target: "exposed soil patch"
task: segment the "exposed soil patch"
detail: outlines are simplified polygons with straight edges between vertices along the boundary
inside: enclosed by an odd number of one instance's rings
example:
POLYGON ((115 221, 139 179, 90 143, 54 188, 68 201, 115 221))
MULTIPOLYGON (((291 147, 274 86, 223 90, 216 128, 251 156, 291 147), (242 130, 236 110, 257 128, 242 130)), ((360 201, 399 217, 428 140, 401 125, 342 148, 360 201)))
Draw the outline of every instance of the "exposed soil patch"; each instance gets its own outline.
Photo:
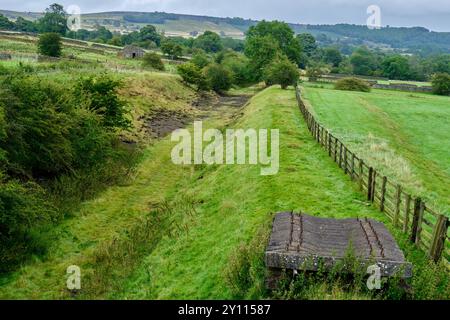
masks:
POLYGON ((139 117, 138 121, 142 123, 140 130, 143 135, 152 138, 162 138, 172 133, 174 130, 184 128, 195 120, 199 120, 207 118, 213 115, 215 113, 210 111, 220 112, 229 109, 237 109, 242 107, 250 100, 251 96, 245 95, 227 95, 221 96, 211 93, 203 93, 192 103, 192 107, 200 111, 198 114, 189 114, 178 111, 161 109, 156 110, 149 114, 139 117))
POLYGON ((219 108, 228 107, 240 108, 246 104, 250 100, 251 96, 245 95, 219 95, 208 93, 204 93, 191 105, 194 107, 201 110, 215 110, 219 108))
POLYGON ((183 128, 193 120, 190 116, 180 112, 169 110, 160 109, 149 115, 142 116, 138 120, 143 122, 141 130, 148 136, 156 138, 162 138, 173 132, 174 130, 183 128))

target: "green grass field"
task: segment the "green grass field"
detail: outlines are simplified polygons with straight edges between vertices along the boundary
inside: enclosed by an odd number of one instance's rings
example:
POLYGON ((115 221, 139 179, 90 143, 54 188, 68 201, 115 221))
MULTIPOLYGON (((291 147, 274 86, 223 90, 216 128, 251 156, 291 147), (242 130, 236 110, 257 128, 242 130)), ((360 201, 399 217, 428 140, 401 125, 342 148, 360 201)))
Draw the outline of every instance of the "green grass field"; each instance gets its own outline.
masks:
POLYGON ((351 149, 376 168, 381 169, 384 174, 397 180, 415 194, 424 196, 432 206, 444 213, 449 214, 450 200, 448 196, 450 173, 450 141, 447 136, 450 126, 450 98, 424 94, 416 94, 394 91, 374 90, 370 93, 363 93, 334 90, 328 87, 322 88, 311 86, 307 84, 304 87, 304 96, 321 122, 348 145, 351 149))
MULTIPOLYGON (((127 185, 111 188, 96 199, 85 203, 77 213, 57 229, 54 247, 46 259, 37 259, 1 281, 0 298, 77 298, 65 290, 65 269, 74 263, 81 267, 83 275, 81 298, 160 299, 198 299, 265 298, 263 274, 257 272, 257 266, 262 264, 262 252, 265 241, 260 241, 256 249, 257 265, 249 267, 253 280, 245 292, 235 294, 225 276, 234 263, 238 248, 255 240, 258 233, 269 234, 273 213, 288 210, 300 211, 324 217, 370 217, 385 222, 391 228, 385 216, 365 203, 355 184, 341 171, 311 137, 296 105, 294 91, 272 87, 255 96, 238 120, 213 119, 206 122, 205 127, 222 127, 228 122, 232 128, 280 128, 280 171, 278 175, 262 177, 258 166, 239 165, 223 166, 174 166, 170 160, 170 151, 175 144, 167 138, 150 146, 146 152, 136 178, 127 185)), ((423 254, 411 247, 399 233, 392 230, 409 260, 416 266, 412 284, 415 298, 449 297, 449 282, 445 272, 428 262, 423 254)), ((308 293, 308 299, 369 299, 374 297, 357 291, 348 291, 338 287, 330 287, 325 283, 317 283, 308 293)))

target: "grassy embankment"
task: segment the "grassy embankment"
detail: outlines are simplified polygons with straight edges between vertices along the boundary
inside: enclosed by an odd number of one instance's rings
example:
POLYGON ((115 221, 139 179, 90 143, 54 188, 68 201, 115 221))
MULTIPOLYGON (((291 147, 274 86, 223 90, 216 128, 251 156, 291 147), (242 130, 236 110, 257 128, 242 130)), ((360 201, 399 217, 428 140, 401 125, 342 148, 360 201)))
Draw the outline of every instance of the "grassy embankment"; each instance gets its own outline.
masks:
MULTIPOLYGON (((280 172, 276 176, 262 177, 258 166, 174 166, 170 160, 170 152, 174 144, 168 139, 157 142, 147 150, 137 176, 129 185, 111 188, 96 199, 85 203, 79 212, 60 228, 60 236, 47 260, 34 262, 8 278, 0 289, 0 296, 14 298, 70 298, 65 288, 65 269, 72 264, 80 265, 83 275, 81 298, 173 299, 261 298, 267 297, 264 287, 264 272, 262 256, 274 211, 297 210, 324 217, 371 217, 387 223, 386 218, 375 209, 368 206, 354 184, 342 173, 310 136, 297 108, 293 90, 285 91, 273 87, 257 95, 243 113, 242 117, 231 125, 235 128, 279 128, 281 136, 280 147, 280 172), (241 285, 229 272, 234 269, 242 270, 247 284, 241 285), (252 242, 256 247, 244 250, 252 242), (232 289, 236 284, 241 290, 232 289)), ((415 298, 427 298, 448 297, 448 278, 442 270, 428 263, 423 254, 409 246, 402 236, 394 231, 409 260, 415 263, 415 275, 411 282, 415 298)), ((353 289, 320 282, 312 284, 303 298, 316 299, 362 299, 378 297, 353 289)), ((218 118, 208 122, 205 126, 222 127, 228 122, 218 118)))
POLYGON ((304 96, 307 100, 320 121, 353 150, 371 165, 379 169, 384 174, 395 179, 406 187, 413 194, 422 195, 430 205, 440 212, 450 214, 450 199, 448 195, 450 176, 450 141, 448 137, 448 131, 450 127, 450 98, 427 94, 411 93, 395 91, 374 90, 370 93, 362 93, 334 90, 328 87, 322 88, 305 84, 304 89, 304 96))

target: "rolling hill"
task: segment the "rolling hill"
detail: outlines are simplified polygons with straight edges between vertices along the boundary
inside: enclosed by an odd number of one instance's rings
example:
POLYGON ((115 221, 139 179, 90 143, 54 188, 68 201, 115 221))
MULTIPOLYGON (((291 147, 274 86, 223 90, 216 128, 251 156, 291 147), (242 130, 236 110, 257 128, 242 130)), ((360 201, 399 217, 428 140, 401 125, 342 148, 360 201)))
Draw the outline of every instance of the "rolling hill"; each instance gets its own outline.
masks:
MULTIPOLYGON (((308 32, 314 35, 321 44, 336 44, 352 46, 366 45, 371 47, 375 47, 385 50, 395 49, 410 52, 428 54, 441 52, 450 53, 450 32, 434 32, 422 27, 407 28, 403 27, 387 27, 376 30, 369 30, 366 26, 345 24, 331 25, 312 25, 289 23, 296 33, 303 33, 308 32)), ((195 36, 209 30, 219 33, 224 37, 243 39, 247 30, 259 21, 249 19, 237 18, 226 18, 157 12, 105 12, 101 13, 90 13, 82 15, 82 28, 93 29, 98 25, 104 26, 113 31, 121 33, 127 33, 138 30, 149 23, 155 25, 159 31, 163 32, 168 36, 180 36, 184 37, 195 36)), ((34 20, 43 15, 39 13, 6 11, 0 9, 0 13, 13 20, 20 16, 27 19, 34 20)))

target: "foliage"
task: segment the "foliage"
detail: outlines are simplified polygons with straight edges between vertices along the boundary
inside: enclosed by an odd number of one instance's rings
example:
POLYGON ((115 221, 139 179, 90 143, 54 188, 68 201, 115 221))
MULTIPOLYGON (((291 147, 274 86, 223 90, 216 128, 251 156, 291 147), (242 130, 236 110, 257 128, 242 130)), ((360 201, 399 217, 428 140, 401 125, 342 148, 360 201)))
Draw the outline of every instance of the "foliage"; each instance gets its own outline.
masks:
POLYGON ((295 86, 299 79, 299 71, 297 66, 293 63, 286 57, 281 57, 270 64, 265 71, 265 80, 267 85, 273 85, 277 84, 281 85, 282 89, 286 89, 289 85, 295 86))
POLYGON ((225 55, 222 61, 222 65, 231 71, 233 75, 233 84, 240 86, 244 86, 248 85, 252 83, 254 79, 250 66, 250 61, 245 55, 233 52, 229 52, 225 54, 225 55))
MULTIPOLYGON (((271 37, 272 41, 274 41, 278 46, 282 53, 286 55, 290 60, 299 65, 301 58, 301 46, 299 40, 295 36, 294 32, 287 23, 276 21, 262 21, 255 26, 251 26, 247 34, 247 42, 253 43, 250 40, 257 38, 271 37)), ((250 56, 254 57, 254 54, 251 53, 255 51, 255 47, 249 47, 249 49, 245 52, 250 54, 250 56)))
POLYGON ((68 30, 66 13, 61 5, 54 3, 47 8, 45 14, 42 18, 38 20, 38 28, 41 33, 57 33, 61 35, 65 35, 68 30))
POLYGON ((226 91, 230 89, 233 83, 233 77, 232 72, 220 64, 215 63, 206 67, 204 71, 207 80, 211 89, 219 93, 226 91))
POLYGON ((354 51, 350 58, 350 62, 353 68, 353 73, 359 75, 367 75, 365 76, 374 75, 375 70, 379 69, 377 60, 373 53, 365 47, 361 47, 354 51))
POLYGON ((182 77, 183 81, 187 84, 196 86, 199 91, 206 90, 209 88, 208 82, 207 81, 202 71, 199 67, 192 63, 186 63, 179 66, 178 67, 178 74, 182 77))
POLYGON ((62 53, 62 45, 61 36, 57 33, 44 33, 39 36, 38 46, 38 50, 41 55, 53 57, 60 57, 62 53))
POLYGON ((127 117, 127 104, 119 98, 117 90, 121 87, 122 83, 106 75, 102 75, 97 77, 91 76, 80 80, 76 87, 76 93, 82 103, 90 110, 101 116, 105 127, 112 129, 126 129, 130 127, 130 121, 127 117))
POLYGON ((157 53, 149 52, 145 54, 143 58, 143 67, 148 67, 152 68, 156 70, 164 71, 165 69, 164 63, 163 62, 161 58, 157 53))
POLYGON ((407 80, 411 78, 411 72, 409 62, 407 58, 399 55, 394 56, 390 56, 383 60, 382 65, 383 71, 383 75, 390 79, 407 80))
POLYGON ((369 84, 363 80, 357 78, 351 77, 347 78, 344 78, 337 81, 335 85, 335 89, 339 90, 356 91, 366 92, 370 92, 371 88, 369 84))
POLYGON ((433 76, 432 81, 433 91, 435 94, 442 95, 450 95, 450 74, 446 73, 438 73, 433 76))
POLYGON ((317 46, 316 40, 312 34, 306 33, 302 33, 297 35, 297 38, 299 42, 301 47, 301 51, 307 55, 309 57, 313 56, 313 55, 316 51, 318 48, 318 44, 317 46))
POLYGON ((201 69, 202 69, 207 66, 210 62, 210 59, 208 55, 202 50, 199 50, 195 52, 192 57, 191 62, 201 69))
POLYGON ((163 53, 169 56, 173 59, 178 59, 183 53, 183 48, 178 44, 174 41, 170 39, 164 39, 161 45, 161 49, 163 53))
POLYGON ((343 60, 342 54, 340 53, 339 49, 338 49, 334 47, 329 47, 324 49, 324 62, 330 64, 334 67, 338 67, 343 60))
POLYGON ((4 15, 0 14, 0 30, 13 30, 15 25, 15 24, 6 17, 4 15))
POLYGON ((254 81, 260 81, 263 76, 263 72, 266 66, 269 64, 279 55, 280 49, 278 45, 272 36, 268 35, 267 36, 257 37, 251 37, 247 39, 245 50, 245 55, 249 58, 250 62, 250 66, 254 81))
POLYGON ((325 73, 323 65, 322 65, 319 63, 314 63, 316 64, 312 64, 306 68, 306 76, 308 77, 309 81, 313 81, 312 82, 316 81, 325 73))
POLYGON ((154 43, 158 46, 160 46, 162 37, 161 36, 157 31, 155 26, 151 25, 148 25, 140 29, 139 34, 140 32, 140 41, 150 41, 154 43))
POLYGON ((39 234, 40 229, 53 221, 57 218, 57 212, 53 206, 46 200, 46 194, 44 190, 36 184, 31 182, 22 184, 17 181, 7 181, 0 176, 0 259, 2 262, 0 265, 0 273, 10 271, 14 266, 23 261, 25 256, 32 254, 42 254, 46 249, 46 245, 45 241, 39 234))
POLYGON ((220 37, 217 33, 210 31, 205 31, 204 34, 203 34, 194 40, 193 47, 196 48, 201 49, 208 53, 216 53, 222 50, 223 46, 222 41, 220 37))

